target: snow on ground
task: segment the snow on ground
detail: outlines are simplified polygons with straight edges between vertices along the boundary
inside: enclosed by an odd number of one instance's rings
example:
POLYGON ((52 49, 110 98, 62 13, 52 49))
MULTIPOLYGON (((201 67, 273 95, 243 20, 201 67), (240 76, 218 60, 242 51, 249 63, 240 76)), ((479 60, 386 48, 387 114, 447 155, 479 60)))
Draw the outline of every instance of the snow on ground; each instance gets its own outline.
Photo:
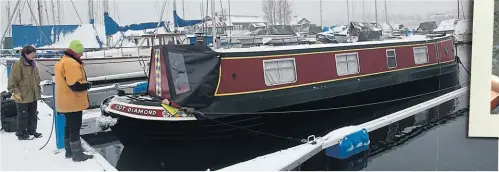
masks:
POLYGON ((0 92, 6 91, 7 89, 7 84, 8 78, 7 73, 7 69, 5 65, 2 65, 6 62, 1 60, 0 61, 0 92))
POLYGON ((50 134, 53 119, 52 114, 52 109, 45 103, 39 100, 38 105, 39 115, 38 128, 38 132, 43 133, 43 137, 39 139, 19 141, 14 133, 7 133, 3 131, 0 132, 1 154, 0 171, 11 171, 16 170, 29 171, 33 170, 40 171, 91 171, 116 171, 116 169, 112 166, 99 154, 94 151, 86 142, 82 141, 86 150, 95 156, 93 159, 82 162, 74 162, 71 160, 64 157, 65 149, 58 150, 56 149, 55 136, 54 132, 49 142, 45 148, 41 150, 39 150, 46 142, 50 134))
POLYGON ((100 108, 95 108, 97 109, 92 109, 84 110, 83 113, 83 119, 97 118, 101 116, 101 113, 100 108))

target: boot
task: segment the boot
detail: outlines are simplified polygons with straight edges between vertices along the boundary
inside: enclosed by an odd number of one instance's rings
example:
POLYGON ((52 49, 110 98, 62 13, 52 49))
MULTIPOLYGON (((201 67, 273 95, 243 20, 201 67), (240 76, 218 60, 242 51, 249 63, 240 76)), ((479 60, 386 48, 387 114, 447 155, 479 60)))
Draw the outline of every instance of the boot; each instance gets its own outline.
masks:
POLYGON ((72 158, 73 161, 76 162, 86 161, 88 159, 92 159, 93 157, 93 155, 90 155, 84 154, 82 144, 81 146, 81 141, 77 141, 75 142, 71 142, 70 145, 71 151, 73 155, 72 158))
POLYGON ((27 134, 32 135, 36 138, 41 138, 42 136, 42 134, 35 131, 36 132, 31 132, 27 134))
POLYGON ((67 159, 72 158, 73 154, 71 151, 70 143, 69 139, 64 139, 65 156, 67 159))
POLYGON ((19 140, 29 140, 30 138, 28 134, 26 133, 28 132, 23 132, 19 133, 16 133, 16 137, 17 136, 19 140))

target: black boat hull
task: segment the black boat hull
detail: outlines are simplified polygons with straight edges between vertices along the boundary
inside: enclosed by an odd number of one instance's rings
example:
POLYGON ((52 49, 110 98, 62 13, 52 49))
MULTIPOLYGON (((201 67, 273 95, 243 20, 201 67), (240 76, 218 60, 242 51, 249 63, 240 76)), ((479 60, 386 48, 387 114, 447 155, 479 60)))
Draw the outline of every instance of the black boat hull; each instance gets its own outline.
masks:
MULTIPOLYGON (((113 117, 118 117, 118 123, 110 128, 123 145, 131 147, 181 146, 196 145, 202 143, 212 147, 219 146, 237 145, 243 142, 254 142, 261 138, 285 139, 292 135, 298 139, 302 139, 307 136, 297 134, 291 130, 300 130, 298 126, 304 122, 312 121, 315 117, 309 113, 303 117, 303 113, 289 114, 260 114, 256 112, 252 114, 207 114, 208 120, 172 121, 145 120, 109 113, 113 117), (284 138, 279 138, 245 130, 240 128, 249 129, 282 136, 284 138), (231 126, 221 123, 229 123, 231 126)), ((425 69, 402 74, 393 74, 374 79, 362 79, 358 81, 344 81, 350 83, 311 92, 292 94, 288 96, 271 97, 249 102, 242 106, 240 101, 237 105, 226 105, 237 113, 237 107, 248 106, 280 107, 275 104, 295 102, 300 103, 300 100, 317 100, 303 103, 321 105, 325 107, 336 107, 345 106, 347 101, 342 101, 344 97, 351 96, 347 99, 355 99, 355 104, 364 103, 359 95, 367 97, 365 104, 375 101, 381 101, 369 97, 381 91, 381 98, 388 94, 398 94, 395 91, 391 92, 396 86, 399 91, 406 89, 424 89, 423 93, 451 87, 456 85, 445 84, 441 79, 450 76, 456 76, 458 69, 457 63, 446 63, 439 67, 430 67, 425 69)), ((316 115, 329 116, 332 121, 338 117, 338 111, 325 113, 320 111, 316 115)), ((266 111, 278 111, 274 108, 266 111)))

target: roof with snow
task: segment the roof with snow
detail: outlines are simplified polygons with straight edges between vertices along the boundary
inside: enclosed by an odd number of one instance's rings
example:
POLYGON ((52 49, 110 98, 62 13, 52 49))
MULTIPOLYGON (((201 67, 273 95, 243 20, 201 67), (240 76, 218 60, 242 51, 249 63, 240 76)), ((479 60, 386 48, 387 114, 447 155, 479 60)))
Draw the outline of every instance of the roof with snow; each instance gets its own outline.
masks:
POLYGON ((453 33, 458 34, 471 33, 473 28, 472 26, 473 22, 473 20, 463 20, 459 21, 457 25, 455 27, 455 32, 453 33))
POLYGON ((232 24, 249 23, 266 23, 265 19, 262 17, 258 16, 254 16, 236 15, 231 15, 230 18, 230 22, 234 23, 232 24))
POLYGON ((295 16, 294 16, 291 18, 290 25, 298 25, 309 24, 310 22, 309 20, 303 17, 295 16))
POLYGON ((459 20, 453 19, 449 20, 446 20, 442 21, 434 31, 435 32, 441 32, 450 31, 454 31, 455 29, 456 24, 460 21, 459 20))
MULTIPOLYGON (((224 21, 216 20, 215 24, 217 28, 230 27, 234 26, 227 21, 224 21)), ((214 23, 210 20, 194 25, 197 27, 200 27, 211 28, 213 24, 214 23)))
POLYGON ((249 26, 256 27, 266 27, 266 24, 264 23, 253 23, 249 26))

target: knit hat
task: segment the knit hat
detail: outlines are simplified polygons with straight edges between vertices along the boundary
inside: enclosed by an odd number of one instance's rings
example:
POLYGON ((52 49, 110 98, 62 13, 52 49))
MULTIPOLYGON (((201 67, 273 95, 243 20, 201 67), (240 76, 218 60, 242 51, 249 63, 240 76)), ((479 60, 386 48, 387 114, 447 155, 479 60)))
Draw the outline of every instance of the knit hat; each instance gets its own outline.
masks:
POLYGON ((84 51, 84 47, 82 43, 78 40, 75 40, 71 41, 71 42, 69 46, 69 50, 70 48, 73 52, 78 53, 82 53, 84 51))

